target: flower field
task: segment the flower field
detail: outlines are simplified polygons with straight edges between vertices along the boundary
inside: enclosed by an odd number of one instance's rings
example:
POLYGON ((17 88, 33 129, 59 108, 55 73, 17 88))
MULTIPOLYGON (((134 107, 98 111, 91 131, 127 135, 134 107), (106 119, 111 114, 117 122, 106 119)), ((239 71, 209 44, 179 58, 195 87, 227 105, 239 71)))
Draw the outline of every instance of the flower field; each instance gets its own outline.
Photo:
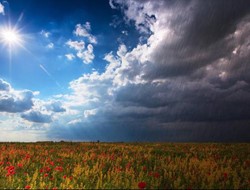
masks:
POLYGON ((178 188, 183 189, 233 189, 250 189, 250 144, 217 144, 161 143, 89 143, 77 143, 63 142, 59 143, 47 142, 45 143, 0 143, 0 189, 7 188, 38 189, 75 189, 79 188, 94 189, 132 189, 174 189, 178 188))

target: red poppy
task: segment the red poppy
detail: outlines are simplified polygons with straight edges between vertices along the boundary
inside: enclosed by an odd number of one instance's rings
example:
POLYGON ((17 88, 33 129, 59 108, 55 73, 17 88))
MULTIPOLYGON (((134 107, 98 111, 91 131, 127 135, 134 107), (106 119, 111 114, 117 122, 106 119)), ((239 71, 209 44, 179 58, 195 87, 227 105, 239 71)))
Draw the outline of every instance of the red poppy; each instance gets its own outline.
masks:
POLYGON ((23 166, 23 164, 19 163, 18 166, 20 168, 24 167, 23 166))
POLYGON ((228 178, 228 174, 226 173, 223 174, 225 180, 226 179, 228 178))
POLYGON ((57 171, 61 171, 59 172, 63 171, 63 167, 59 166, 55 167, 56 172, 57 171))
POLYGON ((27 186, 26 184, 25 189, 30 189, 32 187, 28 185, 27 186))
POLYGON ((68 177, 65 175, 62 177, 65 179, 68 177))
POLYGON ((10 176, 15 174, 15 167, 13 166, 7 166, 6 168, 7 172, 6 176, 10 176))
POLYGON ((139 181, 138 186, 140 189, 144 189, 146 186, 146 182, 140 182, 139 181))
POLYGON ((160 176, 161 175, 157 172, 155 172, 154 175, 155 178, 159 178, 160 176))
POLYGON ((45 172, 44 177, 48 177, 48 175, 50 174, 46 173, 45 172))

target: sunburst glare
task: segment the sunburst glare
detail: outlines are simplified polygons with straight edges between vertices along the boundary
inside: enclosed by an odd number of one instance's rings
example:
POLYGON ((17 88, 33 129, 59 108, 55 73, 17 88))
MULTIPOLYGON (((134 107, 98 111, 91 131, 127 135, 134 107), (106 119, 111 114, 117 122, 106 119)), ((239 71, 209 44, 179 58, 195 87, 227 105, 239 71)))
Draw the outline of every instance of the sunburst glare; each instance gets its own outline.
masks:
POLYGON ((14 28, 10 27, 4 27, 0 29, 0 42, 7 46, 12 47, 16 45, 22 46, 23 41, 22 36, 18 30, 14 28))

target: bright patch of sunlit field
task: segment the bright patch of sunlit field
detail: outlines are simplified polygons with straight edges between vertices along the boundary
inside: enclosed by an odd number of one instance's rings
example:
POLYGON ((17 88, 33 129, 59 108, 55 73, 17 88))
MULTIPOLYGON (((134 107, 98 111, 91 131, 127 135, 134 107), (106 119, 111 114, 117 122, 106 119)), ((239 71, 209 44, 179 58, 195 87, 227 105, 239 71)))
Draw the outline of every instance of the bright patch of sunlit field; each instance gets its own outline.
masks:
POLYGON ((218 144, 164 143, 138 143, 134 144, 120 143, 78 143, 62 142, 58 143, 48 142, 44 143, 0 143, 0 188, 51 189, 75 189, 79 188, 88 189, 150 189, 212 189, 250 189, 250 144, 218 144))

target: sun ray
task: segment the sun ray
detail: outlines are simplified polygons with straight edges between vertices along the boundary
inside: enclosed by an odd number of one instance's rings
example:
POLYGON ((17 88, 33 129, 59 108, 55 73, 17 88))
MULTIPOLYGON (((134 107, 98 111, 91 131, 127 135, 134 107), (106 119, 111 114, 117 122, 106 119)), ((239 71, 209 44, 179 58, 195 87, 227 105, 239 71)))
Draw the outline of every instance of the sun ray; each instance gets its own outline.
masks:
POLYGON ((23 40, 21 35, 18 30, 14 29, 16 28, 6 27, 4 27, 0 29, 0 42, 4 44, 5 45, 9 46, 9 48, 14 47, 16 45, 22 46, 23 40))

